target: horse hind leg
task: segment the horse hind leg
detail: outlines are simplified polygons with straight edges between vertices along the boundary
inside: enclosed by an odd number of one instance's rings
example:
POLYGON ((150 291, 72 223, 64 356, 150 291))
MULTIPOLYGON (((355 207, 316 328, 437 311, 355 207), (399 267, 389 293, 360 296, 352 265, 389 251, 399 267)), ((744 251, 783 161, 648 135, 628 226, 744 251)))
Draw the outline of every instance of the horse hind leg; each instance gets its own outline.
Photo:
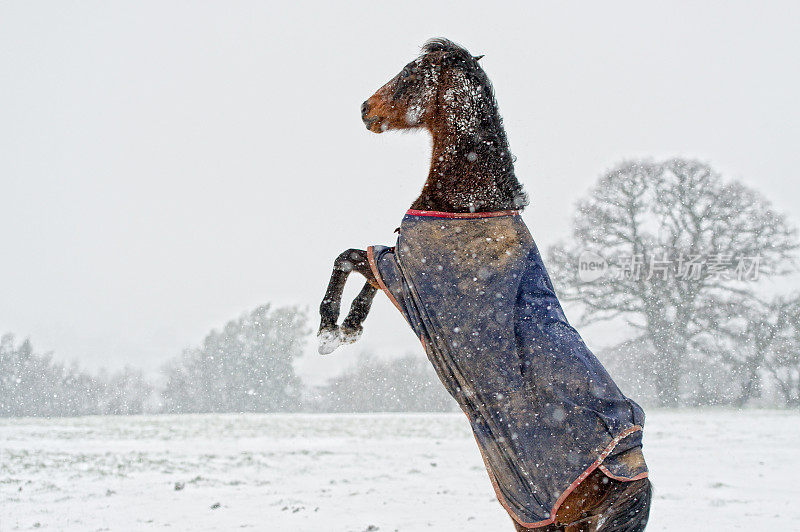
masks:
POLYGON ((648 522, 652 497, 652 485, 648 478, 636 481, 620 483, 616 486, 613 502, 600 516, 597 528, 598 532, 643 532, 648 522))

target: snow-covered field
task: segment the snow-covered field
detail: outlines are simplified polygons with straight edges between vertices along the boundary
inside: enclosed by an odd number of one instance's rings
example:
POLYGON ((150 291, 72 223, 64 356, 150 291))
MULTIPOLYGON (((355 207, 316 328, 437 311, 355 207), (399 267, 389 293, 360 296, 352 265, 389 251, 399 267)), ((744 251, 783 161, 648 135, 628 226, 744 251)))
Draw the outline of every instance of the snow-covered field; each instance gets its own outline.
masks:
MULTIPOLYGON (((510 521, 496 501, 464 416, 457 414, 380 414, 372 415, 217 415, 0 420, 0 530, 178 530, 363 531, 368 530, 511 531, 510 521)), ((706 410, 683 412, 649 410, 645 436, 645 453, 656 489, 649 530, 800 530, 800 484, 794 477, 800 474, 800 412, 706 410)))

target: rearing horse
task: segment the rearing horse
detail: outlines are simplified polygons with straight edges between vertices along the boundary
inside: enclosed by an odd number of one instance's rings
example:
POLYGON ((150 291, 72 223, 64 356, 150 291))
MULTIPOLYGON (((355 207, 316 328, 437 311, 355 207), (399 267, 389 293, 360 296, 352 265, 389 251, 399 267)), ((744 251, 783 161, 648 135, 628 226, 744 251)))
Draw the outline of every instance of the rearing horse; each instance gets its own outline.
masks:
POLYGON ((431 165, 423 190, 403 219, 396 247, 373 246, 367 250, 349 249, 337 257, 327 291, 321 305, 320 353, 328 354, 341 344, 357 341, 377 290, 382 289, 414 329, 444 386, 467 415, 497 496, 519 530, 568 531, 639 531, 645 528, 650 510, 651 488, 641 448, 644 413, 636 403, 625 397, 564 316, 538 250, 518 212, 529 203, 514 173, 514 163, 489 79, 470 52, 446 39, 433 39, 424 45, 422 54, 361 105, 362 122, 374 133, 397 129, 427 129, 433 137, 431 165), (340 328, 337 324, 344 283, 352 270, 368 279, 340 328))

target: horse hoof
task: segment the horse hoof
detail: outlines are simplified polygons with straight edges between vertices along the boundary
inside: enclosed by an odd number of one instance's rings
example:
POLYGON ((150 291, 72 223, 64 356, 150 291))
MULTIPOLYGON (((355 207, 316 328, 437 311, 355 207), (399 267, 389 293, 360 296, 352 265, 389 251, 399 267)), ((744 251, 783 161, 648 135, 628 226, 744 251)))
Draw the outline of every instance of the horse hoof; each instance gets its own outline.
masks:
POLYGON ((318 349, 319 354, 324 355, 330 354, 342 344, 339 329, 327 329, 319 332, 318 335, 319 344, 318 349))
POLYGON ((350 344, 354 343, 359 340, 363 332, 363 327, 354 328, 341 327, 341 340, 342 344, 350 344))

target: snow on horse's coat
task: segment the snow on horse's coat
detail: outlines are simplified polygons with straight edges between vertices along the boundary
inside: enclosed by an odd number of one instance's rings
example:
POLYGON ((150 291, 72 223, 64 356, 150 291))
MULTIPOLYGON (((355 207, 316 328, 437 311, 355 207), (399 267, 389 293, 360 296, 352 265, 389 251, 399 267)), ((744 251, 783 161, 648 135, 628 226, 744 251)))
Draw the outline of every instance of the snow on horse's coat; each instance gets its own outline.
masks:
POLYGON ((461 214, 409 211, 402 222, 396 247, 372 246, 368 251, 371 266, 381 286, 407 320, 421 341, 441 381, 468 417, 499 500, 519 523, 535 526, 550 524, 564 498, 597 466, 617 480, 635 480, 648 475, 641 451, 641 431, 644 421, 643 411, 635 402, 625 397, 564 315, 537 248, 524 222, 516 212, 461 214))

